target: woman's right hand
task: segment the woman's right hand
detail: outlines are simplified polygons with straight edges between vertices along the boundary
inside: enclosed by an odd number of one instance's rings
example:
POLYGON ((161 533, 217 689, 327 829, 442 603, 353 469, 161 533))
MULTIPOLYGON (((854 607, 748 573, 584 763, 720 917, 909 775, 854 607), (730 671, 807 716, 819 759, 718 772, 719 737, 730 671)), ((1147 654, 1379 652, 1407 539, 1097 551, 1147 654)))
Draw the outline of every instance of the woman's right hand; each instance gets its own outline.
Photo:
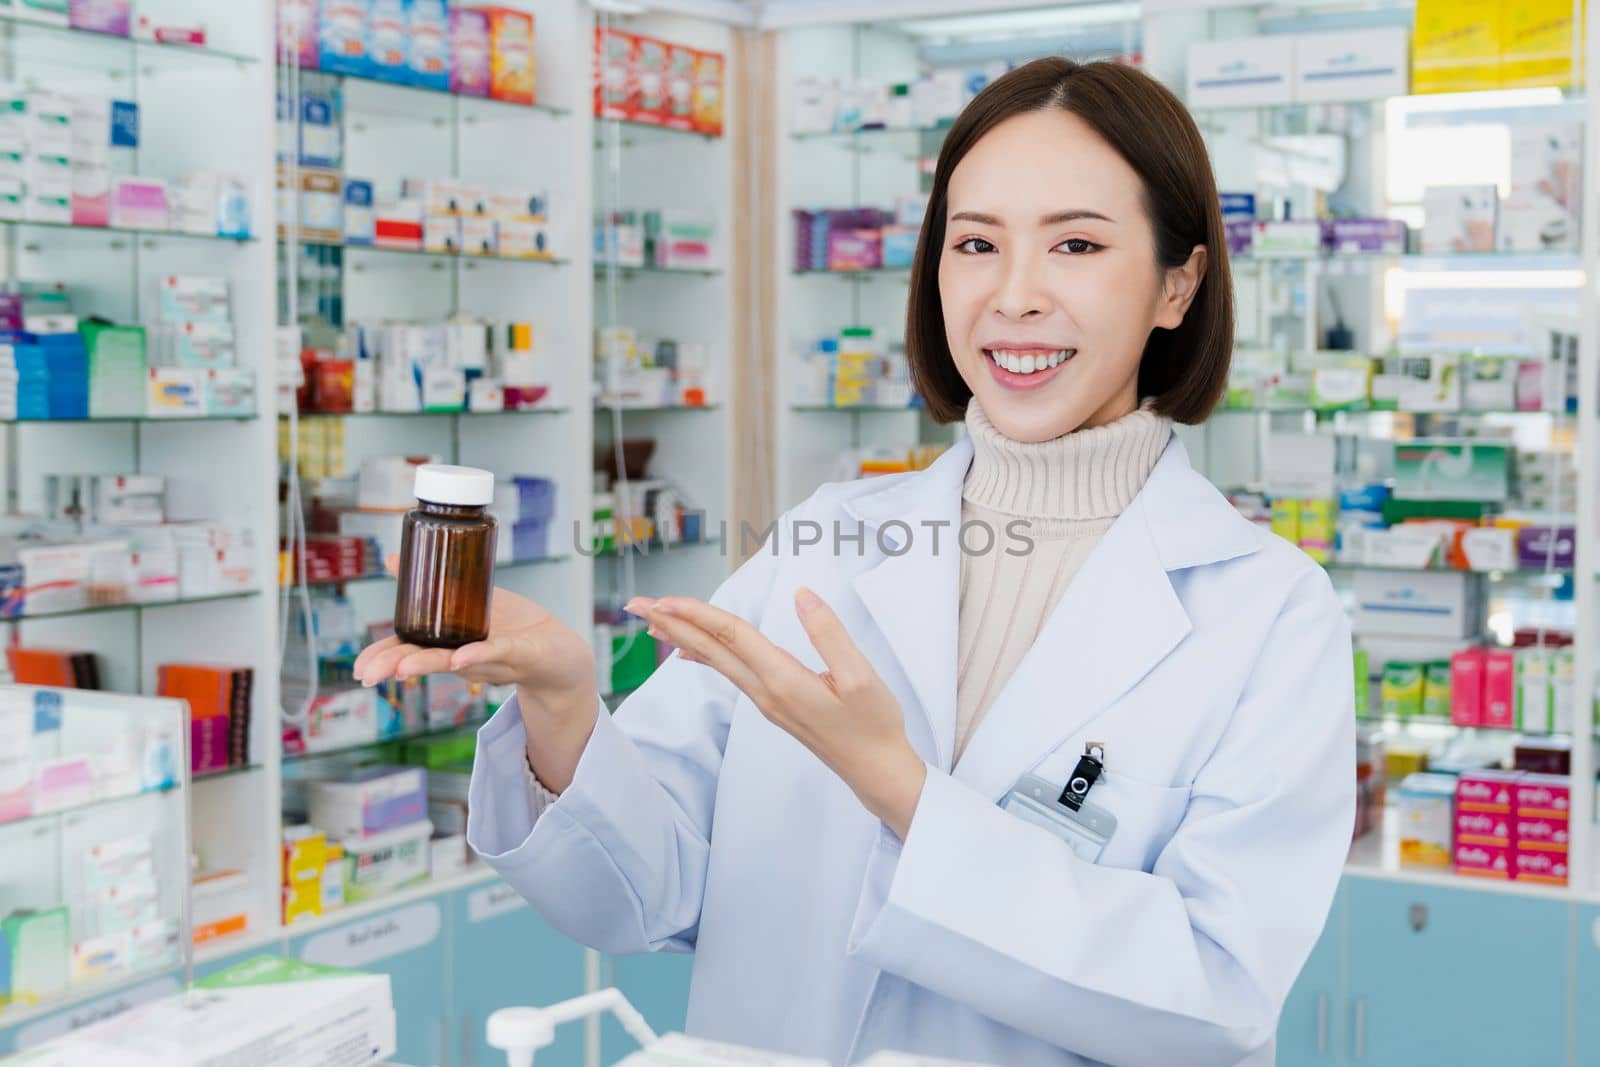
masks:
POLYGON ((455 649, 425 648, 389 636, 360 652, 353 673, 363 685, 372 686, 391 678, 406 679, 434 673, 455 673, 471 681, 497 685, 516 684, 532 764, 543 784, 558 793, 568 784, 594 725, 598 707, 593 654, 589 642, 536 602, 501 588, 493 590, 487 639, 455 649))

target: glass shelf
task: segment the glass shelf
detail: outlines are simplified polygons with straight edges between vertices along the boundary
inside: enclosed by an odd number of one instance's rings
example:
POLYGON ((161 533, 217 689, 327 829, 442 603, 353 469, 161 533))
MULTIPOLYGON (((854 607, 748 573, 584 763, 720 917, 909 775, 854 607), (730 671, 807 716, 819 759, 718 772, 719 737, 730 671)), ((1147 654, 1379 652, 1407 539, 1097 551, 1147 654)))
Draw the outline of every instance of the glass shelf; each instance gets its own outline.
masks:
MULTIPOLYGON (((691 143, 695 141, 714 143, 723 141, 726 135, 710 134, 692 130, 683 130, 650 123, 643 123, 625 119, 596 117, 594 120, 596 131, 615 127, 623 139, 623 146, 628 147, 654 140, 660 143, 691 143), (636 140, 629 142, 630 136, 636 140)), ((603 149, 607 146, 603 134, 592 143, 595 149, 603 149)))
MULTIPOLYGON (((382 411, 360 412, 299 412, 296 417, 301 420, 312 419, 346 419, 350 418, 367 419, 377 418, 396 419, 437 418, 445 417, 456 418, 498 418, 512 416, 552 415, 568 413, 570 409, 564 406, 548 406, 499 411, 477 412, 463 410, 403 412, 382 411)), ((290 413, 280 411, 277 418, 284 420, 290 418, 290 413)))
POLYGON ((1338 573, 1362 571, 1375 571, 1389 573, 1414 573, 1480 575, 1492 581, 1509 580, 1523 580, 1527 581, 1543 579, 1563 581, 1573 576, 1574 570, 1557 568, 1528 570, 1484 571, 1445 567, 1406 567, 1339 561, 1329 561, 1318 564, 1326 570, 1338 573))
POLYGON ((1470 417, 1547 415, 1552 416, 1573 416, 1576 412, 1540 410, 1521 410, 1513 409, 1491 410, 1419 411, 1392 409, 1331 409, 1287 406, 1283 407, 1218 407, 1212 415, 1300 415, 1313 414, 1321 418, 1327 418, 1337 415, 1358 416, 1377 415, 1396 415, 1417 418, 1457 418, 1470 417))
POLYGON ((688 268, 649 266, 615 266, 605 263, 594 263, 594 274, 596 278, 606 278, 613 269, 623 276, 642 275, 673 275, 710 278, 720 276, 724 271, 720 268, 688 268))
POLYGON ((0 13, 0 34, 14 42, 21 38, 31 38, 42 43, 48 42, 74 49, 86 45, 90 47, 107 46, 138 49, 143 52, 188 58, 192 57, 245 64, 254 64, 260 61, 258 57, 205 45, 194 45, 160 42, 42 22, 8 13, 0 13))
POLYGON ((0 425, 45 426, 49 425, 122 424, 168 424, 250 422, 260 417, 257 413, 242 415, 136 416, 93 416, 86 418, 0 419, 0 425))
POLYGON ((793 404, 790 409, 795 412, 814 413, 820 412, 833 413, 888 413, 921 412, 927 409, 918 406, 906 405, 886 405, 864 404, 842 405, 816 404, 793 404))
POLYGON ((252 243, 256 240, 255 234, 241 237, 187 232, 167 229, 109 226, 93 226, 68 223, 20 219, 6 219, 0 223, 11 228, 32 228, 111 236, 127 235, 154 238, 168 238, 242 245, 252 243))
POLYGON ((625 403, 596 402, 594 406, 594 412, 603 412, 620 411, 626 413, 707 413, 719 410, 721 405, 716 403, 699 405, 676 404, 660 405, 625 403))
POLYGON ((259 590, 250 590, 207 596, 148 602, 96 605, 63 611, 0 617, 0 622, 13 624, 46 619, 55 619, 100 614, 160 609, 245 599, 256 596, 259 590))
POLYGON ((5 822, 0 822, 0 829, 11 828, 45 823, 52 820, 73 816, 98 809, 102 809, 148 797, 159 797, 178 791, 181 787, 177 782, 162 787, 98 798, 46 812, 37 812, 5 822))
POLYGON ((1230 256, 1229 264, 1256 266, 1282 263, 1368 266, 1398 263, 1408 270, 1441 270, 1472 269, 1490 271, 1525 270, 1577 270, 1582 268, 1581 254, 1575 251, 1494 252, 1464 253, 1326 253, 1313 255, 1256 257, 1247 254, 1230 256))
MULTIPOLYGON (((459 102, 473 106, 481 106, 508 113, 541 114, 553 117, 566 117, 571 110, 540 103, 526 104, 489 97, 458 93, 449 90, 403 83, 370 75, 342 73, 321 70, 302 69, 302 77, 367 85, 379 86, 399 93, 459 102)), ((351 110, 347 98, 346 107, 358 115, 367 110, 359 104, 351 110)))
MULTIPOLYGON (((432 252, 420 249, 309 240, 300 239, 300 247, 315 248, 335 248, 350 253, 440 261, 461 261, 469 264, 480 263, 531 265, 546 267, 562 267, 570 264, 570 260, 558 258, 510 257, 479 255, 445 252, 432 252)), ((279 244, 287 243, 287 239, 279 236, 279 244)))
POLYGON ((830 277, 856 281, 867 280, 878 277, 909 277, 911 267, 881 267, 877 268, 854 270, 805 269, 792 269, 791 273, 796 276, 807 276, 830 277))
POLYGON ((241 777, 266 769, 258 764, 246 764, 238 766, 229 767, 203 772, 195 772, 191 774, 191 780, 194 784, 241 777))
MULTIPOLYGON (((339 587, 350 584, 371 583, 393 580, 393 576, 385 573, 331 579, 310 581, 303 584, 311 588, 339 587)), ((536 558, 495 563, 495 571, 515 570, 532 567, 556 564, 566 562, 570 557, 562 554, 536 558)), ((295 588, 292 586, 279 586, 280 590, 295 588)))
MULTIPOLYGON (((387 745, 433 737, 446 736, 481 727, 490 716, 481 717, 457 724, 409 732, 386 738, 365 740, 301 753, 284 752, 282 758, 285 766, 318 759, 368 750, 387 745)), ((334 689, 318 695, 325 695, 344 690, 334 689)))
POLYGON ((885 138, 931 135, 944 136, 952 126, 943 126, 921 127, 911 127, 875 127, 849 130, 808 131, 791 133, 791 139, 798 141, 817 141, 850 140, 862 137, 885 138))
POLYGON ((1511 736, 1537 738, 1548 737, 1569 737, 1571 732, 1563 730, 1554 730, 1546 732, 1526 731, 1513 726, 1504 727, 1477 725, 1465 725, 1453 723, 1449 718, 1421 716, 1399 716, 1377 713, 1364 716, 1357 716, 1354 721, 1358 727, 1383 725, 1414 726, 1433 728, 1448 728, 1460 731, 1474 731, 1499 737, 1511 736))

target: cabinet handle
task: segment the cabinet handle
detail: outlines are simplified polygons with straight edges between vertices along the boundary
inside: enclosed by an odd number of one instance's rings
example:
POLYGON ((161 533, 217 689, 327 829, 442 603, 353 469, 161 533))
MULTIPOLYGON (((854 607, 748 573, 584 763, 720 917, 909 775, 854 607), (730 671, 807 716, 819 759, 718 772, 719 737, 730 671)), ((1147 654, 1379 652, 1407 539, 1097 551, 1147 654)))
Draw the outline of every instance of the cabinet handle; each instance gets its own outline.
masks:
POLYGON ((1317 1003, 1317 1038, 1316 1053, 1319 1057, 1327 1054, 1328 1048, 1328 1027, 1329 997, 1327 993, 1319 993, 1317 1003))
POLYGON ((1366 1031, 1365 1008, 1364 998, 1356 998, 1353 1005, 1354 1059, 1365 1059, 1366 1031))

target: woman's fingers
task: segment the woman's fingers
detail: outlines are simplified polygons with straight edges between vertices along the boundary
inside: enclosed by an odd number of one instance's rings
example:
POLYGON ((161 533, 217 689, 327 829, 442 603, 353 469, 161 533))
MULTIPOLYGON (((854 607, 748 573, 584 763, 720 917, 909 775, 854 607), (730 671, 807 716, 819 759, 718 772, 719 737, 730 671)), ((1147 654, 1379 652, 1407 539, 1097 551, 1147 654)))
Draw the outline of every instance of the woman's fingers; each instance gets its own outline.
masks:
POLYGON ((795 595, 797 615, 811 642, 823 660, 838 687, 845 689, 867 685, 876 677, 876 672, 850 636, 842 621, 822 599, 808 589, 800 588, 795 595))
POLYGON ((455 650, 446 648, 421 648, 413 650, 397 663, 395 670, 395 677, 402 680, 429 674, 443 673, 451 670, 451 659, 455 650))
POLYGON ((398 636, 390 636, 370 645, 359 653, 352 670, 359 681, 364 677, 364 670, 375 660, 384 653, 402 643, 398 636))

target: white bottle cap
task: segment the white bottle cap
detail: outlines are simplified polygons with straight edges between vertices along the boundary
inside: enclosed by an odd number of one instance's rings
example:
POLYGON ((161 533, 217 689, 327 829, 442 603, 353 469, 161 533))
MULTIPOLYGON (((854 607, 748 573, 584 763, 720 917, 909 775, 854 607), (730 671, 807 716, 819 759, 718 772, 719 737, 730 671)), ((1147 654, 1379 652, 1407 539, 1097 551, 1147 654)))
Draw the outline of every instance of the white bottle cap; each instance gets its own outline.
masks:
POLYGON ((414 493, 417 499, 431 503, 460 506, 487 506, 492 502, 494 493, 494 478, 491 472, 471 467, 435 464, 426 464, 418 467, 415 474, 414 493))

